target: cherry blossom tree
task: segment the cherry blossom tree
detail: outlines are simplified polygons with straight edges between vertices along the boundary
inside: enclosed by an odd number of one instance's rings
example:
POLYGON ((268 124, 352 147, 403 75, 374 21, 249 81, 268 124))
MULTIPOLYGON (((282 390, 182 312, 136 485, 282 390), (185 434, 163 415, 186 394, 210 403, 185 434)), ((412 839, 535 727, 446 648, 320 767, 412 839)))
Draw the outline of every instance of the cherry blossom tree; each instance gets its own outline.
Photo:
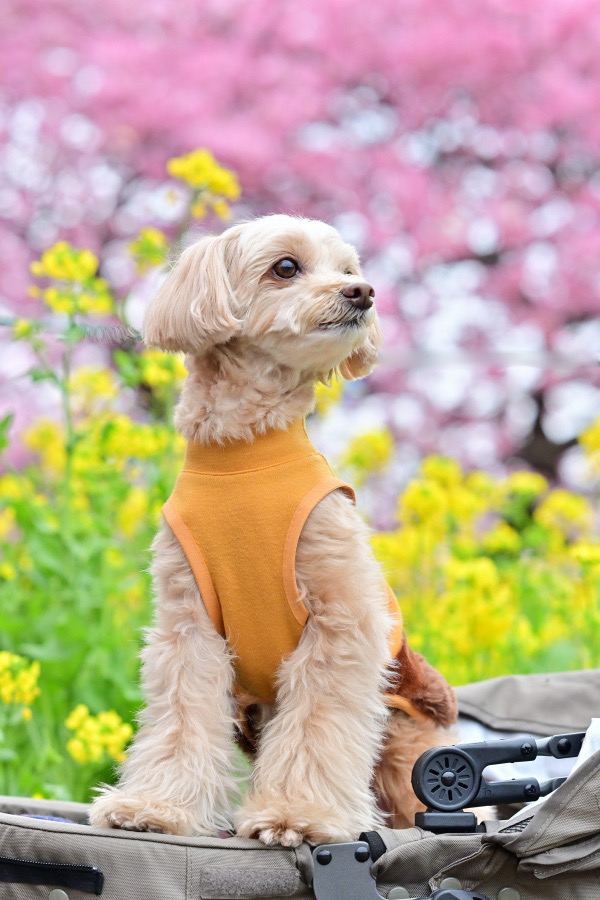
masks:
MULTIPOLYGON (((100 253, 103 274, 124 297, 136 277, 123 248, 145 223, 174 228, 182 209, 181 194, 164 172, 167 159, 203 145, 239 174, 243 192, 236 215, 285 211, 327 219, 359 247, 375 289, 387 339, 382 364, 367 385, 348 390, 345 402, 356 410, 352 417, 333 411, 322 440, 342 441, 350 431, 386 421, 398 439, 395 478, 402 481, 424 451, 452 453, 469 465, 498 466, 518 457, 551 475, 578 479, 578 455, 570 448, 578 431, 599 413, 600 281, 600 7, 592 0, 375 0, 367 5, 331 0, 255 0, 206 0, 149 0, 143 7, 106 0, 101 5, 62 0, 7 0, 1 47, 0 119, 4 145, 0 192, 0 305, 6 314, 35 314, 38 303, 27 295, 29 259, 61 237, 100 253)), ((18 369, 17 351, 4 344, 4 378, 18 369)), ((145 293, 136 288, 129 303, 131 318, 139 317, 145 293)), ((0 393, 3 408, 14 402, 14 382, 0 393)))

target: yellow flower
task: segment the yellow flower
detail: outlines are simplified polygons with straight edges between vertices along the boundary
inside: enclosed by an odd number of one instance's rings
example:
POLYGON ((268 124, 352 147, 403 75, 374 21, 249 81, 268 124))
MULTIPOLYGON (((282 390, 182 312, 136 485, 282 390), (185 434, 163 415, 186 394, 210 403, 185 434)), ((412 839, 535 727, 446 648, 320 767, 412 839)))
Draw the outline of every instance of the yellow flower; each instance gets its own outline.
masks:
POLYGON ((400 521, 404 523, 439 523, 443 521, 448 512, 448 500, 447 493, 435 482, 429 482, 419 479, 415 479, 409 483, 399 501, 399 511, 400 521))
POLYGON ((82 282, 94 275, 98 267, 98 259, 92 252, 86 249, 78 251, 65 241, 60 241, 44 252, 40 260, 32 263, 31 268, 32 273, 37 276, 72 282, 82 282))
POLYGON ((518 554, 521 549, 521 539, 517 531, 504 521, 500 521, 489 531, 484 535, 481 541, 482 550, 490 554, 518 554))
POLYGON ((29 664, 25 658, 6 651, 0 651, 0 698, 3 703, 29 706, 39 693, 38 682, 40 671, 40 664, 36 661, 29 664))
POLYGON ((94 279, 94 284, 95 290, 81 291, 78 296, 78 301, 75 310, 85 313, 93 313, 97 315, 106 315, 112 312, 113 308, 113 300, 106 282, 102 279, 94 279))
POLYGON ((569 555, 582 564, 591 564, 600 563, 600 544, 581 541, 572 545, 569 549, 569 555))
POLYGON ((445 573, 451 588, 461 584, 471 587, 479 593, 491 592, 498 588, 500 580, 498 569, 491 559, 483 557, 464 561, 453 558, 449 559, 445 566, 445 573))
POLYGON ((114 374, 109 368, 97 368, 90 366, 81 366, 70 375, 69 388, 71 392, 73 407, 76 412, 96 412, 116 399, 119 395, 120 389, 114 374))
POLYGON ((191 214, 194 218, 201 219, 205 217, 207 211, 207 207, 206 203, 201 200, 195 200, 191 205, 190 210, 191 214))
POLYGON ((586 454, 594 468, 600 468, 600 417, 579 436, 579 441, 582 445, 586 454))
POLYGON ((117 524, 121 531, 128 537, 133 537, 136 533, 141 525, 146 522, 148 513, 148 501, 147 492, 141 488, 137 487, 133 487, 130 491, 126 499, 119 508, 117 515, 117 524))
POLYGON ((316 412, 320 415, 324 415, 329 409, 333 405, 339 402, 343 394, 345 381, 335 375, 329 383, 318 383, 315 388, 316 412))
POLYGON ((35 328, 35 323, 27 319, 21 318, 14 321, 12 332, 13 336, 16 340, 29 338, 34 334, 35 328))
POLYGON ((129 249, 135 260, 138 273, 142 274, 151 268, 163 265, 166 259, 168 250, 168 240, 164 233, 155 228, 150 227, 146 227, 141 229, 137 239, 129 244, 129 249))
POLYGON ((62 240, 43 253, 41 259, 31 264, 31 271, 35 276, 49 279, 55 283, 42 290, 34 289, 31 293, 42 298, 48 307, 56 313, 71 315, 78 313, 109 314, 113 309, 113 299, 108 285, 105 280, 96 276, 98 265, 98 258, 88 249, 77 249, 62 240))
POLYGON ((562 489, 556 489, 551 491, 534 512, 534 518, 538 523, 556 531, 568 538, 589 530, 593 523, 593 511, 587 499, 581 496, 562 489))
POLYGON ((7 474, 0 477, 0 498, 4 498, 12 500, 16 500, 21 499, 24 495, 25 485, 22 476, 19 476, 11 474, 7 474))
POLYGON ((83 765, 89 761, 89 756, 88 751, 81 739, 73 738, 67 742, 67 749, 69 753, 75 761, 83 765))
POLYGON ((171 384, 180 389, 187 375, 183 360, 183 354, 172 354, 153 349, 143 350, 139 357, 140 368, 143 381, 151 387, 161 389, 171 384))
POLYGON ((240 185, 234 173, 220 165, 207 149, 198 149, 186 155, 168 160, 167 171, 174 177, 184 181, 194 190, 190 210, 193 218, 204 218, 208 207, 222 220, 227 220, 232 216, 228 200, 236 200, 240 195, 240 185))
POLYGON ((194 188, 206 190, 210 194, 237 200, 240 194, 239 183, 234 173, 221 166, 207 149, 197 149, 186 155, 169 160, 167 164, 167 170, 172 176, 182 180, 194 188))
POLYGON ((89 710, 87 706, 83 704, 79 704, 69 715, 65 722, 66 727, 71 730, 76 731, 89 716, 89 710))
POLYGON ((225 200, 219 199, 217 200, 211 201, 211 206, 213 210, 217 217, 223 221, 227 221, 231 219, 232 215, 231 209, 225 200))
POLYGON ((458 484, 457 485, 448 487, 448 509, 455 523, 463 527, 469 527, 473 524, 474 520, 486 510, 488 504, 486 498, 480 494, 462 485, 458 484))
POLYGON ((67 742, 67 749, 71 756, 80 764, 97 763, 107 756, 118 762, 122 762, 125 757, 124 748, 134 732, 129 724, 123 722, 120 716, 113 710, 101 712, 96 716, 91 715, 87 706, 81 704, 74 709, 65 722, 66 727, 70 730, 75 732, 73 737, 67 742))
POLYGON ((9 507, 0 510, 0 541, 6 538, 14 528, 16 519, 15 512, 11 507, 9 507))
POLYGON ((37 453, 41 461, 43 467, 55 473, 61 473, 65 467, 66 454, 64 438, 60 425, 54 420, 40 418, 36 422, 23 432, 22 437, 23 443, 31 450, 37 453))
POLYGON ((373 473, 383 470, 392 457, 394 446, 393 436, 385 428, 360 435, 350 443, 341 459, 341 465, 353 468, 355 472, 355 480, 360 483, 373 473))
POLYGON ((421 469, 422 474, 427 480, 434 481, 443 487, 448 488, 454 487, 460 484, 462 480, 462 473, 461 468, 458 462, 450 458, 439 456, 429 456, 422 462, 421 469))
POLYGON ((465 488, 479 497, 480 501, 485 505, 488 501, 491 502, 496 497, 498 488, 495 480, 487 473, 479 471, 474 471, 469 473, 465 476, 464 483, 465 488))
POLYGON ((0 579, 7 581, 15 580, 17 576, 16 568, 9 562, 0 562, 0 579))
POLYGON ((537 473, 526 471, 518 471, 510 474, 506 479, 504 483, 504 488, 507 493, 530 495, 532 499, 540 495, 546 491, 548 484, 545 478, 541 475, 537 473))

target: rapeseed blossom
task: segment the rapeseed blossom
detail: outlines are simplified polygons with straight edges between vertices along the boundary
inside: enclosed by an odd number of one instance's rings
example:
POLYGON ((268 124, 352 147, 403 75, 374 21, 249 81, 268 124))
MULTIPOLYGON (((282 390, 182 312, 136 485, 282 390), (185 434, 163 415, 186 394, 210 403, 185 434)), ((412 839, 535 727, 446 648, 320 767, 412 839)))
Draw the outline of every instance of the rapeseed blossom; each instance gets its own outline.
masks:
POLYGON ((28 339, 35 333, 36 327, 36 323, 31 320, 20 318, 14 321, 12 328, 13 337, 17 340, 28 339))
POLYGON ((392 457, 394 446, 393 435, 386 429, 380 429, 361 434, 351 441, 340 459, 341 465, 352 470, 355 483, 360 484, 367 477, 365 473, 373 474, 384 469, 392 457))
POLYGON ((122 389, 117 380, 115 373, 106 367, 81 366, 71 373, 68 384, 71 395, 72 406, 74 414, 91 414, 99 412, 108 407, 117 399, 122 389))
POLYGON ((31 271, 36 277, 48 279, 53 283, 44 290, 34 286, 30 289, 31 296, 41 298, 53 312, 72 316, 79 314, 105 315, 112 312, 114 306, 112 296, 107 282, 96 275, 99 264, 98 258, 88 249, 76 249, 65 241, 60 241, 44 252, 40 259, 31 264, 31 271))
POLYGON ((55 420, 40 417, 22 432, 22 439, 25 446, 36 453, 44 469, 56 474, 64 471, 66 457, 65 438, 61 424, 55 420))
POLYGON ((101 712, 96 716, 92 715, 86 705, 80 703, 70 714, 65 722, 66 727, 74 732, 74 736, 67 742, 67 749, 71 756, 81 765, 100 762, 103 758, 108 757, 117 762, 123 762, 125 758, 124 748, 133 734, 133 729, 128 723, 124 723, 120 716, 113 710, 101 712))
POLYGON ((586 498, 563 489, 554 489, 544 498, 535 511, 534 516, 535 520, 563 537, 573 538, 580 534, 587 534, 592 526, 594 518, 593 511, 589 502, 586 498))
POLYGON ((149 504, 148 495, 147 491, 140 487, 134 486, 129 491, 125 500, 119 507, 116 518, 117 524, 123 534, 131 538, 147 520, 149 504))
POLYGON ((23 713, 25 718, 30 718, 29 708, 40 692, 38 681, 40 673, 40 664, 37 660, 30 663, 23 657, 6 651, 0 651, 0 701, 6 705, 13 704, 23 706, 23 713))
POLYGON ((167 237, 164 233, 155 228, 149 227, 142 228, 137 238, 129 244, 129 249, 135 261, 138 274, 142 274, 150 269, 154 267, 161 266, 166 260, 169 246, 167 237))
POLYGON ((577 666, 597 665, 597 636, 600 625, 600 541, 594 527, 591 505, 585 498, 564 490, 550 490, 546 479, 533 472, 514 472, 501 479, 482 472, 463 473, 456 462, 439 457, 425 459, 417 476, 409 483, 398 501, 398 528, 373 535, 373 547, 401 604, 410 642, 455 684, 517 671, 536 671, 555 668, 559 659, 578 659, 577 666))
POLYGON ((344 391, 345 382, 342 377, 332 376, 331 380, 327 382, 320 382, 315 387, 315 407, 318 414, 322 416, 334 405, 340 401, 344 391))
POLYGON ((179 392, 187 375, 183 360, 183 354, 166 353, 155 349, 145 349, 138 357, 142 382, 152 387, 158 397, 164 397, 167 390, 172 389, 179 392))
POLYGON ((590 462, 592 469, 600 471, 600 418, 591 424, 579 437, 579 442, 583 447, 590 462))
POLYGON ((0 540, 7 538, 14 528, 16 519, 14 509, 7 507, 3 509, 0 508, 0 540))
POLYGON ((240 186, 235 174, 218 163, 210 151, 202 148, 183 156, 171 159, 167 164, 167 170, 170 175, 183 181, 193 189, 194 193, 191 205, 191 214, 197 218, 204 218, 209 207, 221 219, 230 218, 230 209, 227 201, 237 199, 240 195, 240 186))

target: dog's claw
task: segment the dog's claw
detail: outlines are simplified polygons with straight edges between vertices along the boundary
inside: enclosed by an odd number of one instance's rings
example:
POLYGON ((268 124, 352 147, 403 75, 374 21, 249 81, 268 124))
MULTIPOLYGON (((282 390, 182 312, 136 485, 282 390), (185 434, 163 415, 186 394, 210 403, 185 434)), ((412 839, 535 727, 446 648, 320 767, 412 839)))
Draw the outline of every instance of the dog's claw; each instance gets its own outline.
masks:
POLYGON ((196 824, 186 815, 184 811, 165 802, 148 797, 137 797, 129 796, 116 789, 107 791, 96 799, 92 805, 90 816, 90 823, 93 827, 119 829, 133 832, 164 833, 188 835, 200 830, 196 824))
POLYGON ((269 828, 258 832, 258 837, 261 842, 268 846, 277 844, 288 847, 292 847, 299 846, 302 842, 304 838, 302 832, 298 830, 281 826, 281 828, 269 828))
POLYGON ((278 808, 274 802, 263 808, 257 808, 256 800, 250 801, 248 809, 240 811, 237 818, 237 832, 239 836, 257 838, 263 843, 270 846, 276 844, 288 847, 295 847, 306 841, 313 843, 325 843, 352 840, 356 838, 341 821, 336 821, 326 816, 324 810, 314 808, 310 811, 306 809, 302 811, 293 804, 288 804, 288 808, 278 808))

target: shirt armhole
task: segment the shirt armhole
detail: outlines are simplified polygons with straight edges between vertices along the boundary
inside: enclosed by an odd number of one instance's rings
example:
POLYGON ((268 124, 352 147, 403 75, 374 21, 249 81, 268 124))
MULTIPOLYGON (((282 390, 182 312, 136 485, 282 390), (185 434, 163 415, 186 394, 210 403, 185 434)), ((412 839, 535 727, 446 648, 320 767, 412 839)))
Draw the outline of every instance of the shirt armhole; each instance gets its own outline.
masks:
POLYGON ((304 627, 310 613, 300 598, 295 575, 295 560, 297 547, 301 532, 309 515, 318 503, 331 492, 337 489, 343 490, 350 499, 355 502, 354 492, 350 486, 332 476, 322 480, 311 489, 301 500, 292 517, 285 541, 283 559, 283 577, 286 596, 291 610, 298 623, 304 627))
POLYGON ((383 698, 384 702, 388 707, 402 711, 412 719, 425 722, 432 720, 411 701, 397 694, 385 694, 383 698))
POLYGON ((225 637, 225 631, 220 603, 212 582, 205 560, 190 531, 169 498, 162 508, 163 515, 178 540, 191 568, 209 618, 216 630, 221 636, 225 637))

